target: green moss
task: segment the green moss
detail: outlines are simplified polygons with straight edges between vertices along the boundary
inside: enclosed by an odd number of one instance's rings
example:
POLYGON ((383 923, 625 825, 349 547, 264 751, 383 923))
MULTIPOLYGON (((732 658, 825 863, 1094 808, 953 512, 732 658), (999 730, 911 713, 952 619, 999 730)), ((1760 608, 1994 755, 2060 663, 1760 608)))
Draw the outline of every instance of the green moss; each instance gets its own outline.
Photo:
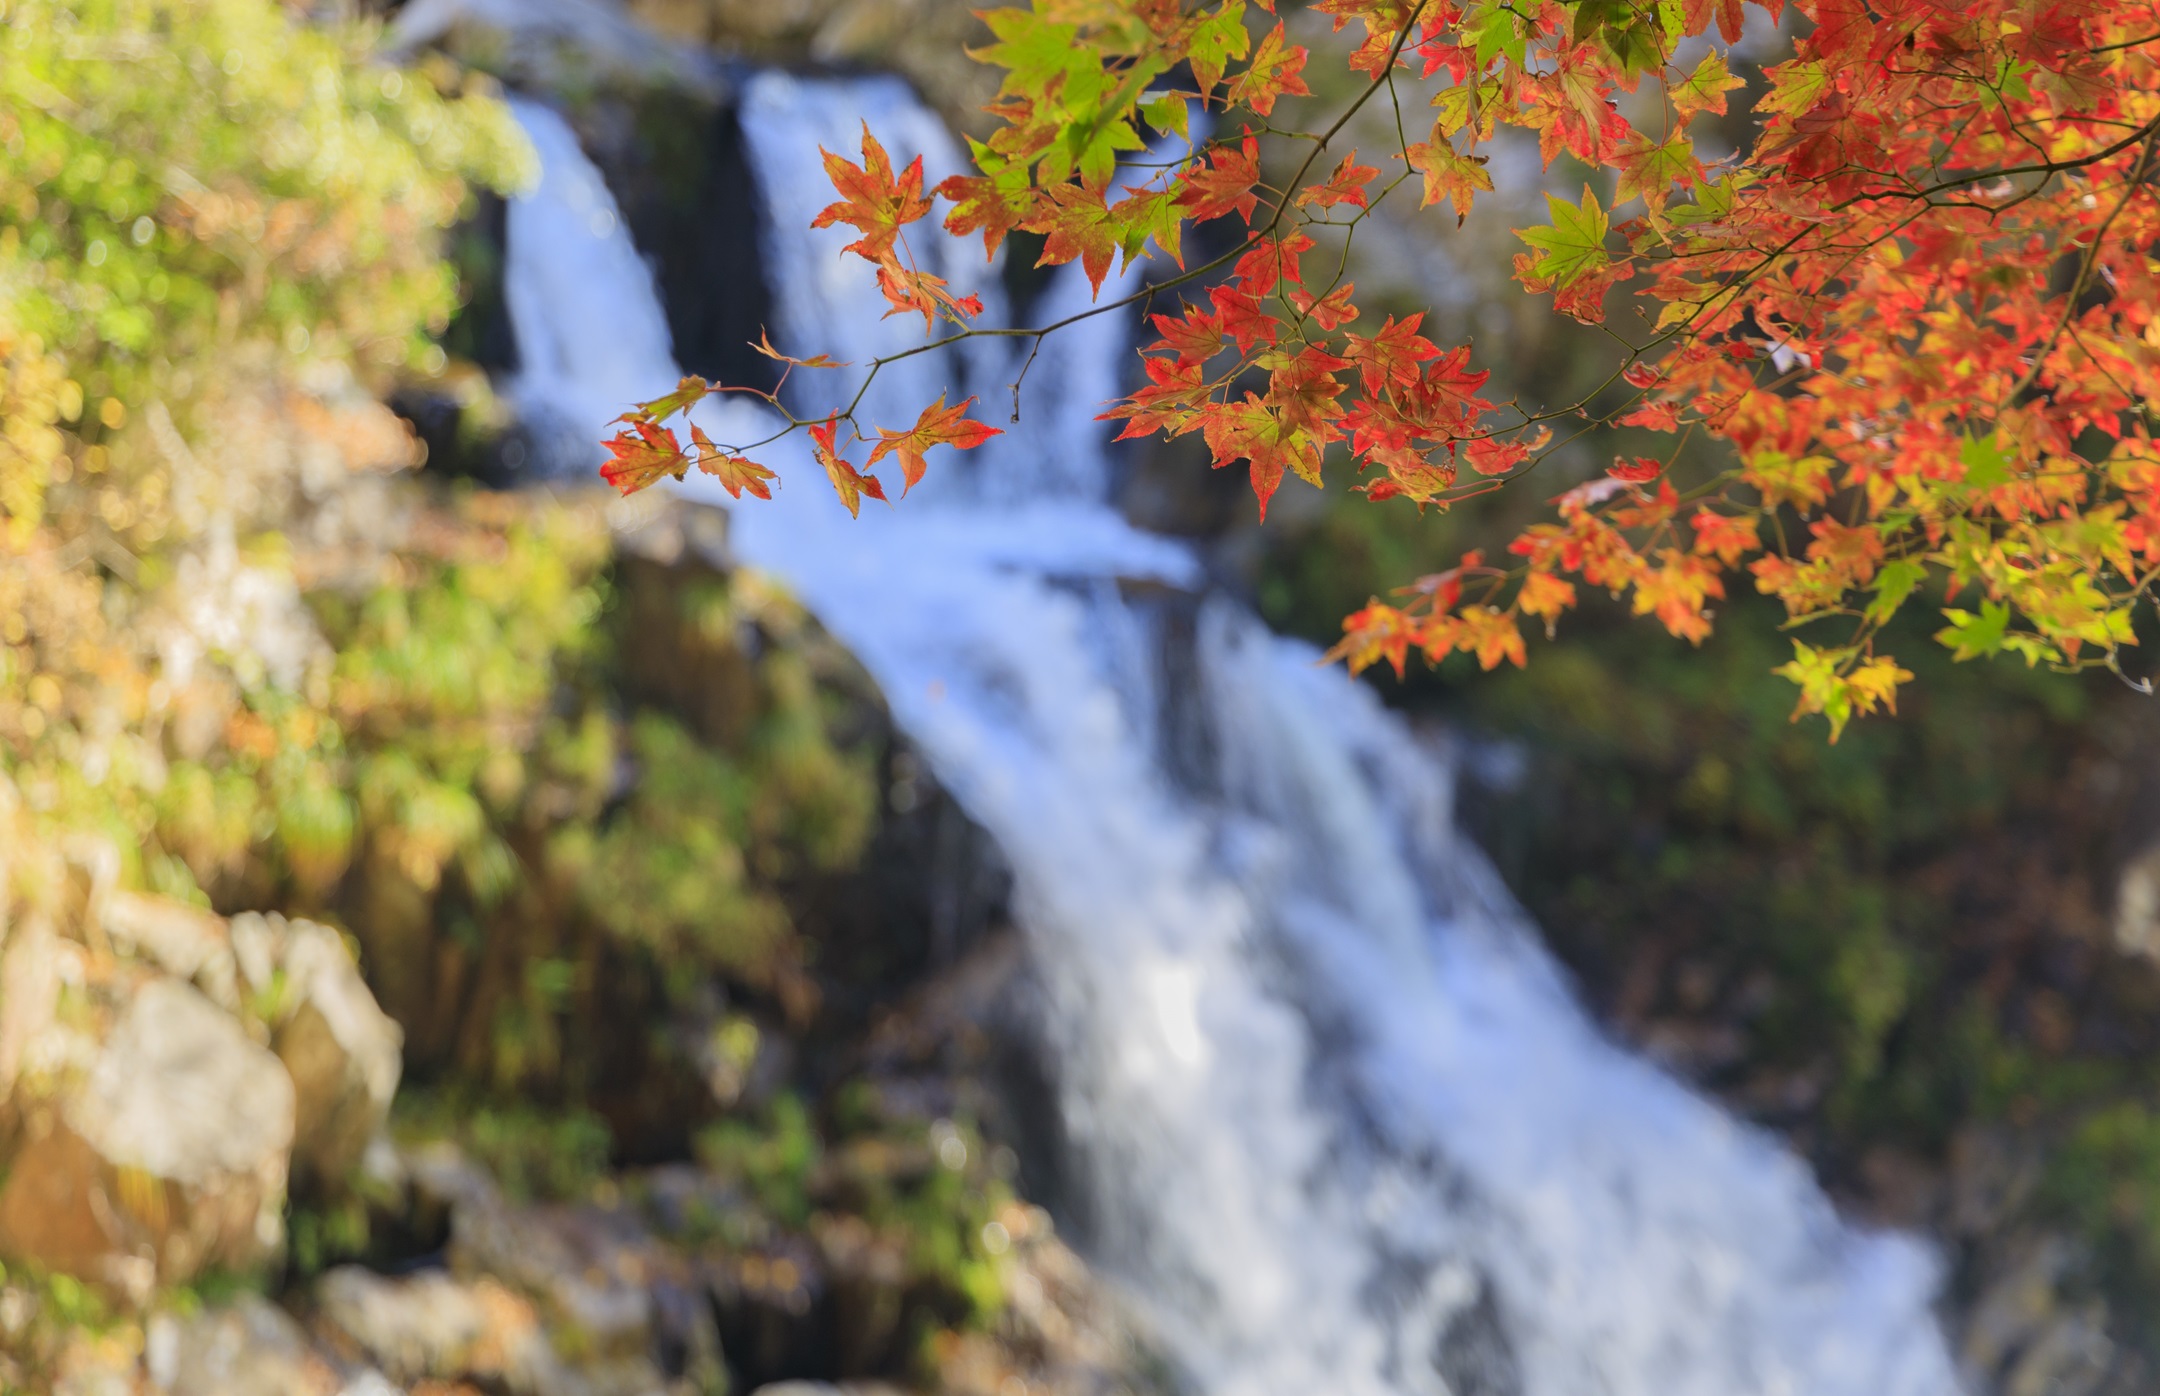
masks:
POLYGON ((491 1173, 512 1200, 584 1200, 607 1172, 614 1141, 607 1123, 592 1111, 576 1107, 546 1109, 524 1102, 480 1097, 468 1090, 407 1090, 398 1095, 391 1122, 394 1135, 407 1140, 451 1139, 491 1173))
POLYGON ((701 1130, 696 1142, 696 1153, 703 1167, 741 1182, 763 1210, 783 1226, 798 1230, 807 1227, 812 1209, 810 1182, 823 1154, 823 1143, 798 1095, 784 1092, 773 1099, 762 1120, 728 1119, 701 1130))

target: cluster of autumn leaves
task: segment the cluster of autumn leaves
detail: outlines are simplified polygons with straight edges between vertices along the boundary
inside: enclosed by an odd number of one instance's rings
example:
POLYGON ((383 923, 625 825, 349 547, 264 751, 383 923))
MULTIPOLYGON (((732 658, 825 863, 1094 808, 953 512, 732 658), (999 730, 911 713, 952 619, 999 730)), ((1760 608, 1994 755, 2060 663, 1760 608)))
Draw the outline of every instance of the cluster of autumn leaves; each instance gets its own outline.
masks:
MULTIPOLYGON (((980 236, 991 255, 1014 228, 1043 234, 1043 263, 1080 262, 1097 289, 1114 260, 1159 251, 1178 267, 1148 294, 1192 290, 1143 352, 1146 384, 1105 412, 1129 435, 1200 433, 1218 467, 1244 462, 1263 510, 1286 472, 1318 484, 1331 454, 1348 456, 1370 498, 1442 507, 1528 472, 1562 440, 1611 424, 1673 435, 1668 458, 1636 457, 1562 494, 1497 567, 1476 554, 1348 617, 1337 653, 1355 668, 1467 652, 1486 666, 1525 660, 1522 620, 1550 621, 1577 603, 1577 583, 1603 588, 1696 642, 1737 577, 1783 602, 1794 621, 1843 621, 1835 643, 1798 642, 1786 673, 1836 733, 1852 715, 1891 705, 1907 673, 1874 642, 1894 612, 1939 585, 1956 655, 2114 667, 2160 556, 2160 461, 2150 438, 2160 387, 2160 203, 2160 6, 2118 0, 1807 0, 1767 14, 1792 32, 1790 60, 1764 68, 1740 150, 1706 161, 1689 132, 1745 85, 1727 59, 1744 21, 1739 1, 1322 0, 1319 11, 1365 32, 1348 63, 1372 81, 1355 101, 1400 101, 1393 73, 1447 74, 1428 135, 1373 166, 1269 122, 1279 98, 1304 94, 1307 56, 1278 23, 1255 39, 1243 0, 1038 0, 984 16, 998 41, 975 56, 1006 70, 991 138, 971 143, 976 172, 940 184, 948 233, 980 236), (1481 150, 1503 125, 1536 132, 1547 165, 1564 155, 1597 173, 1611 200, 1550 198, 1551 223, 1521 231, 1516 279, 1580 321, 1603 322, 1615 291, 1635 290, 1642 310, 1615 325, 1615 371, 1604 396, 1543 413, 1486 400, 1467 347, 1436 344, 1415 315, 1364 330, 1340 257, 1310 258, 1316 232, 1354 222, 1406 180, 1463 215, 1491 183, 1481 150), (1119 158, 1157 135, 1187 136, 1196 102, 1222 133, 1184 158, 1119 174, 1119 158), (1204 265, 1185 265, 1183 227, 1217 218, 1243 224, 1242 245, 1204 265), (1680 448, 1699 435, 1725 443, 1708 464, 1680 448)), ((932 213, 918 161, 900 173, 866 130, 860 164, 826 153, 839 200, 817 222, 851 224, 893 312, 921 313, 929 332, 966 336, 982 308, 914 267, 902 230, 932 213)), ((704 389, 685 390, 627 414, 609 479, 627 490, 695 465, 762 497, 770 473, 694 433, 686 455, 661 422, 704 389)), ((895 453, 912 485, 932 445, 974 446, 994 431, 939 401, 906 433, 876 427, 868 467, 895 453)), ((848 507, 883 490, 839 452, 842 413, 801 420, 848 507)))

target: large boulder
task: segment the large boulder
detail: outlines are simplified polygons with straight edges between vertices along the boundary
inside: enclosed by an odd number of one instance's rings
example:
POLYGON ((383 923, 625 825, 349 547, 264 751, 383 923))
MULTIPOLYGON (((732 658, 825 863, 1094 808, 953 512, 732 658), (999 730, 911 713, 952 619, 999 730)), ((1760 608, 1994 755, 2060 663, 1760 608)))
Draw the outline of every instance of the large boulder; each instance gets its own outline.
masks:
POLYGON ((116 891, 104 899, 100 922, 113 948, 194 985, 254 1032, 267 1032, 269 1046, 286 1067, 296 1089, 293 1169, 296 1180, 333 1187, 347 1177, 386 1117, 402 1071, 402 1032, 372 996, 342 935, 327 926, 273 914, 242 913, 228 921, 206 911, 155 897, 116 891))
POLYGON ((277 1058, 250 1038, 237 1021, 191 987, 155 977, 140 985, 119 1015, 87 1073, 48 1106, 25 1114, 22 1140, 0 1192, 0 1251, 107 1285, 131 1297, 146 1297, 153 1284, 184 1282, 210 1265, 247 1269, 271 1255, 282 1239, 281 1215, 294 1122, 293 1082, 277 1058))
MULTIPOLYGON (((295 1174, 333 1187, 346 1179, 384 1123, 402 1073, 402 1030, 375 1003, 343 938, 328 927, 302 920, 284 925, 281 944, 239 956, 244 974, 256 959, 282 968, 289 1006, 273 1030, 272 1047, 290 1074, 296 1091, 295 1174)), ((276 934, 275 917, 234 919, 232 934, 236 950, 247 950, 259 926, 267 938, 276 934)), ((275 982, 273 969, 263 987, 275 982)))

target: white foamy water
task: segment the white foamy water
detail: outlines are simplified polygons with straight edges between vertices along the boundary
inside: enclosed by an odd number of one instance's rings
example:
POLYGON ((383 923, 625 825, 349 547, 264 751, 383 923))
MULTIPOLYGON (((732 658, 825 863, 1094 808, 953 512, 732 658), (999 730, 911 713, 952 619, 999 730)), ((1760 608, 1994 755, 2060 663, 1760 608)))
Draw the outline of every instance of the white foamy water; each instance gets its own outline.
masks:
MULTIPOLYGON (((901 426, 940 392, 984 396, 983 416, 1011 433, 963 459, 941 451, 916 498, 849 520, 797 437, 759 453, 786 481, 776 501, 735 508, 735 549, 788 583, 879 680, 898 722, 1014 866, 1018 914, 1049 981, 1062 1107, 1091 1196, 1098 1259, 1134 1290, 1196 1390, 1214 1396, 1508 1396, 1948 1396, 1958 1388, 1930 1309, 1937 1267, 1918 1243, 1841 1224, 1799 1160, 1599 1034, 1479 852, 1452 827, 1449 771, 1361 686, 1205 588, 1184 546, 1135 531, 1109 507, 1109 433, 1093 419, 1130 351, 1130 324, 1104 315, 1053 339, 1028 376, 1020 425, 1006 423, 1014 366, 1000 344, 917 356, 871 385, 867 420, 901 426)), ((521 106, 549 175, 512 213, 507 276, 528 369, 518 391, 601 433, 607 417, 677 377, 650 277, 561 121, 521 106)), ((899 160, 924 152, 931 182, 958 165, 948 134, 898 82, 762 75, 743 91, 742 123, 766 213, 765 244, 782 347, 861 361, 920 341, 920 320, 884 319, 866 265, 838 254, 849 233, 807 227, 829 198, 816 147, 854 154, 865 119, 899 160)), ((1002 313, 979 249, 917 238, 917 251, 1002 313)), ((723 440, 767 436, 765 414, 737 400, 700 417, 723 440)), ((1045 294, 1077 306, 1088 293, 1073 267, 1045 294)), ((696 477, 682 493, 727 502, 696 477)))

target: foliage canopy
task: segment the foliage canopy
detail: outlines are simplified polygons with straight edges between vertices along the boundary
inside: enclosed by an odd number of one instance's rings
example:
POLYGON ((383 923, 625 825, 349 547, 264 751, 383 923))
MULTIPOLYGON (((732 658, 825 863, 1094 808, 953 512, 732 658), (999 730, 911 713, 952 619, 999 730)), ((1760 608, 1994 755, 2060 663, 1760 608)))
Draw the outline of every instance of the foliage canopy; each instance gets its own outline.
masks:
MULTIPOLYGON (((1005 71, 990 138, 971 142, 975 171, 924 190, 920 160, 901 169, 866 130, 859 162, 826 153, 839 199, 818 221, 849 223, 893 311, 922 314, 934 345, 985 333, 1038 339, 1058 325, 999 330, 911 258, 903 231, 946 201, 945 229, 995 250, 1014 229, 1043 234, 1042 263, 1079 262, 1098 288, 1114 260, 1161 254, 1180 270, 1092 314, 1189 290, 1143 354, 1146 384, 1109 410, 1128 436, 1200 434, 1217 467, 1244 463, 1263 511, 1287 472, 1319 485, 1330 458, 1351 463, 1368 498, 1441 508, 1517 481, 1592 427, 1620 425, 1669 434, 1672 445, 1567 490, 1495 560, 1475 552, 1349 617, 1337 653, 1356 668, 1465 651, 1486 667, 1524 662, 1523 621, 1553 622, 1589 584, 1699 643, 1728 587, 1745 581, 1783 603, 1791 623, 1832 621, 1832 637, 1795 646, 1784 672, 1836 734, 1854 714, 1891 706, 1910 673, 1877 642, 1885 622, 1934 586, 1948 593, 1940 639, 1961 659, 2008 653, 2062 667, 2118 666, 2160 556, 2160 465, 2151 437, 2160 333, 2155 327, 2160 11, 2132 0, 1803 0, 1752 11, 1734 0, 1321 0, 1318 11, 1364 34, 1347 63, 1365 82, 1336 121, 1320 131, 1282 125, 1276 103, 1306 93, 1307 50, 1240 0, 1040 0, 984 15, 996 41, 974 55, 1005 71), (1520 230, 1515 279, 1568 315, 1609 331, 1614 356, 1601 391, 1548 410, 1489 400, 1468 346, 1435 343, 1420 316, 1362 317, 1339 248, 1400 187, 1465 215, 1491 182, 1488 152, 1504 127, 1534 134, 1544 161, 1589 171, 1578 197, 1549 196, 1549 222, 1520 230), (1352 114, 1373 100, 1393 104, 1399 141, 1375 163, 1335 148, 1352 114), (1745 27, 1767 23, 1792 37, 1752 94, 1728 58, 1745 27), (1197 105, 1217 133, 1168 162, 1120 164, 1154 137, 1188 137, 1197 105), (1239 234, 1233 251, 1187 266, 1186 228, 1219 219, 1239 234), (1443 75, 1429 123, 1402 108, 1407 79, 1443 75), (1745 131, 1735 150, 1719 154, 1704 118, 1745 131)), ((696 466, 763 495, 769 475, 741 443, 679 442, 663 423, 709 390, 689 379, 677 393, 627 412, 607 478, 626 492, 696 466)), ((855 422, 860 394, 800 420, 850 509, 883 486, 846 459, 839 426, 882 444, 905 433, 855 422)), ((967 447, 958 425, 931 408, 908 436, 967 447)))

